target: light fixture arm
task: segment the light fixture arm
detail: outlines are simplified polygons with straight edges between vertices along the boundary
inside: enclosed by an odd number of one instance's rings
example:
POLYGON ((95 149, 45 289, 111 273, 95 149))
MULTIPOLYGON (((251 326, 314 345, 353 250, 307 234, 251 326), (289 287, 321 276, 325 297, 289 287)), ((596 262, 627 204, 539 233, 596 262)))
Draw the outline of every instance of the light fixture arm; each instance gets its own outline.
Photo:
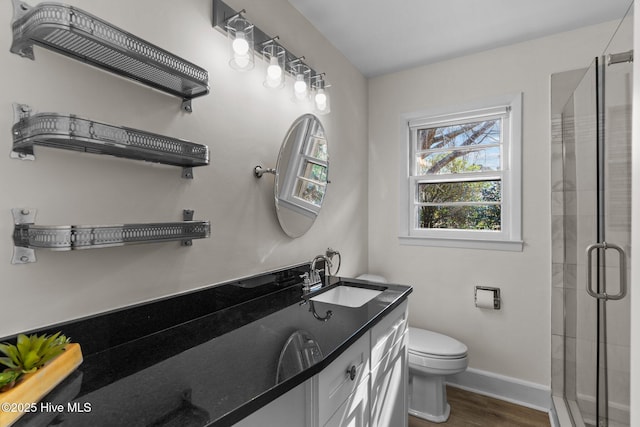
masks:
POLYGON ((279 36, 275 36, 259 43, 260 46, 264 47, 272 43, 274 43, 278 41, 279 40, 279 36))
POLYGON ((316 74, 311 77, 311 83, 314 89, 324 89, 326 86, 325 78, 325 74, 324 72, 322 73, 316 74))
POLYGON ((301 64, 306 65, 303 61, 305 60, 305 56, 302 56, 289 60, 288 66, 291 67, 295 65, 301 64))
POLYGON ((238 12, 224 19, 225 24, 226 23, 235 18, 239 16, 243 16, 241 15, 247 12, 245 11, 247 10, 243 9, 238 12))

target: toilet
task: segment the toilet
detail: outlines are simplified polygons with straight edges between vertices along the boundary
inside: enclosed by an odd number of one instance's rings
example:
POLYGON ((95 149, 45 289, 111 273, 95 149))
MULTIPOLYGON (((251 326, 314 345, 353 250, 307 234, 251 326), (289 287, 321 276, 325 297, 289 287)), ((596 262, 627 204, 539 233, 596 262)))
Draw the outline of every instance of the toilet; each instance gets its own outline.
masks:
POLYGON ((455 339, 445 335, 424 329, 409 327, 409 344, 408 355, 409 377, 409 414, 433 422, 439 423, 447 421, 450 413, 450 406, 447 401, 445 381, 446 376, 464 372, 468 365, 467 348, 464 344, 455 339))
MULTIPOLYGON (((446 422, 450 413, 450 406, 447 401, 445 380, 447 376, 457 374, 465 371, 468 365, 467 347, 459 341, 446 335, 424 329, 409 327, 408 363, 409 371, 409 383, 408 387, 409 403, 409 414, 436 423, 446 422)), ((386 283, 386 279, 381 276, 368 274, 364 274, 356 278, 375 282, 386 283)))

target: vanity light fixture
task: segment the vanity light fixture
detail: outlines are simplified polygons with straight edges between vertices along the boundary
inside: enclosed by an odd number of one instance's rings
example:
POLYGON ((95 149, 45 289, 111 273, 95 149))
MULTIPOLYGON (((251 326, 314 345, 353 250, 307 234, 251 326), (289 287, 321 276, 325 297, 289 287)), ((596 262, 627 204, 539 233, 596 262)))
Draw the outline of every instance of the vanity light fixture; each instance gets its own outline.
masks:
POLYGON ((276 89, 284 87, 285 75, 284 69, 286 58, 286 50, 275 42, 279 37, 276 37, 263 43, 262 54, 269 64, 267 67, 264 83, 265 87, 276 89))
POLYGON ((324 73, 313 76, 313 99, 314 109, 317 114, 324 115, 330 113, 330 98, 327 90, 328 86, 327 85, 324 77, 324 73))
POLYGON ((237 71, 246 71, 251 70, 254 66, 254 25, 244 18, 241 14, 245 12, 244 9, 226 20, 225 27, 230 41, 231 53, 231 58, 228 64, 237 71))
POLYGON ((237 12, 221 0, 213 0, 213 27, 228 35, 231 44, 232 58, 230 62, 231 67, 237 70, 243 71, 252 69, 254 65, 254 46, 267 62, 267 70, 263 86, 270 88, 282 88, 287 74, 293 78, 292 99, 296 102, 307 102, 312 92, 316 113, 321 114, 326 114, 330 112, 330 106, 325 75, 316 71, 304 62, 304 57, 297 56, 289 51, 272 37, 244 18, 245 9, 237 12))

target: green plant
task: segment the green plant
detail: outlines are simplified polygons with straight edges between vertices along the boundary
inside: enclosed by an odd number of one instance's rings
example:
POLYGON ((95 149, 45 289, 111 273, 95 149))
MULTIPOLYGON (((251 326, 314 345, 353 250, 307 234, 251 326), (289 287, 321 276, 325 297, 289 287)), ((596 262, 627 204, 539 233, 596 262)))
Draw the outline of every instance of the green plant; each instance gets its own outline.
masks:
POLYGON ((21 374, 22 373, 12 370, 7 370, 3 372, 0 372, 0 392, 1 392, 12 387, 21 374))
POLYGON ((0 364, 9 368, 9 371, 14 371, 20 374, 33 372, 63 352, 70 340, 59 332, 53 335, 38 335, 34 334, 29 336, 19 334, 16 345, 7 343, 0 344, 0 351, 7 357, 0 357, 0 364))

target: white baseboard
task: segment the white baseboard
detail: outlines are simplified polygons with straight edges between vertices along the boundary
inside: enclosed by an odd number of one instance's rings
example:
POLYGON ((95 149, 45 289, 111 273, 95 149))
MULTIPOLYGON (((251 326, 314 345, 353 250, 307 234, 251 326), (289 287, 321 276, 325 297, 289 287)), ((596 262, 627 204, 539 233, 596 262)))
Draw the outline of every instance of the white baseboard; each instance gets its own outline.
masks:
POLYGON ((549 413, 550 413, 553 407, 551 389, 542 385, 517 379, 486 371, 470 368, 465 371, 465 372, 447 377, 447 384, 456 387, 523 406, 549 413))

